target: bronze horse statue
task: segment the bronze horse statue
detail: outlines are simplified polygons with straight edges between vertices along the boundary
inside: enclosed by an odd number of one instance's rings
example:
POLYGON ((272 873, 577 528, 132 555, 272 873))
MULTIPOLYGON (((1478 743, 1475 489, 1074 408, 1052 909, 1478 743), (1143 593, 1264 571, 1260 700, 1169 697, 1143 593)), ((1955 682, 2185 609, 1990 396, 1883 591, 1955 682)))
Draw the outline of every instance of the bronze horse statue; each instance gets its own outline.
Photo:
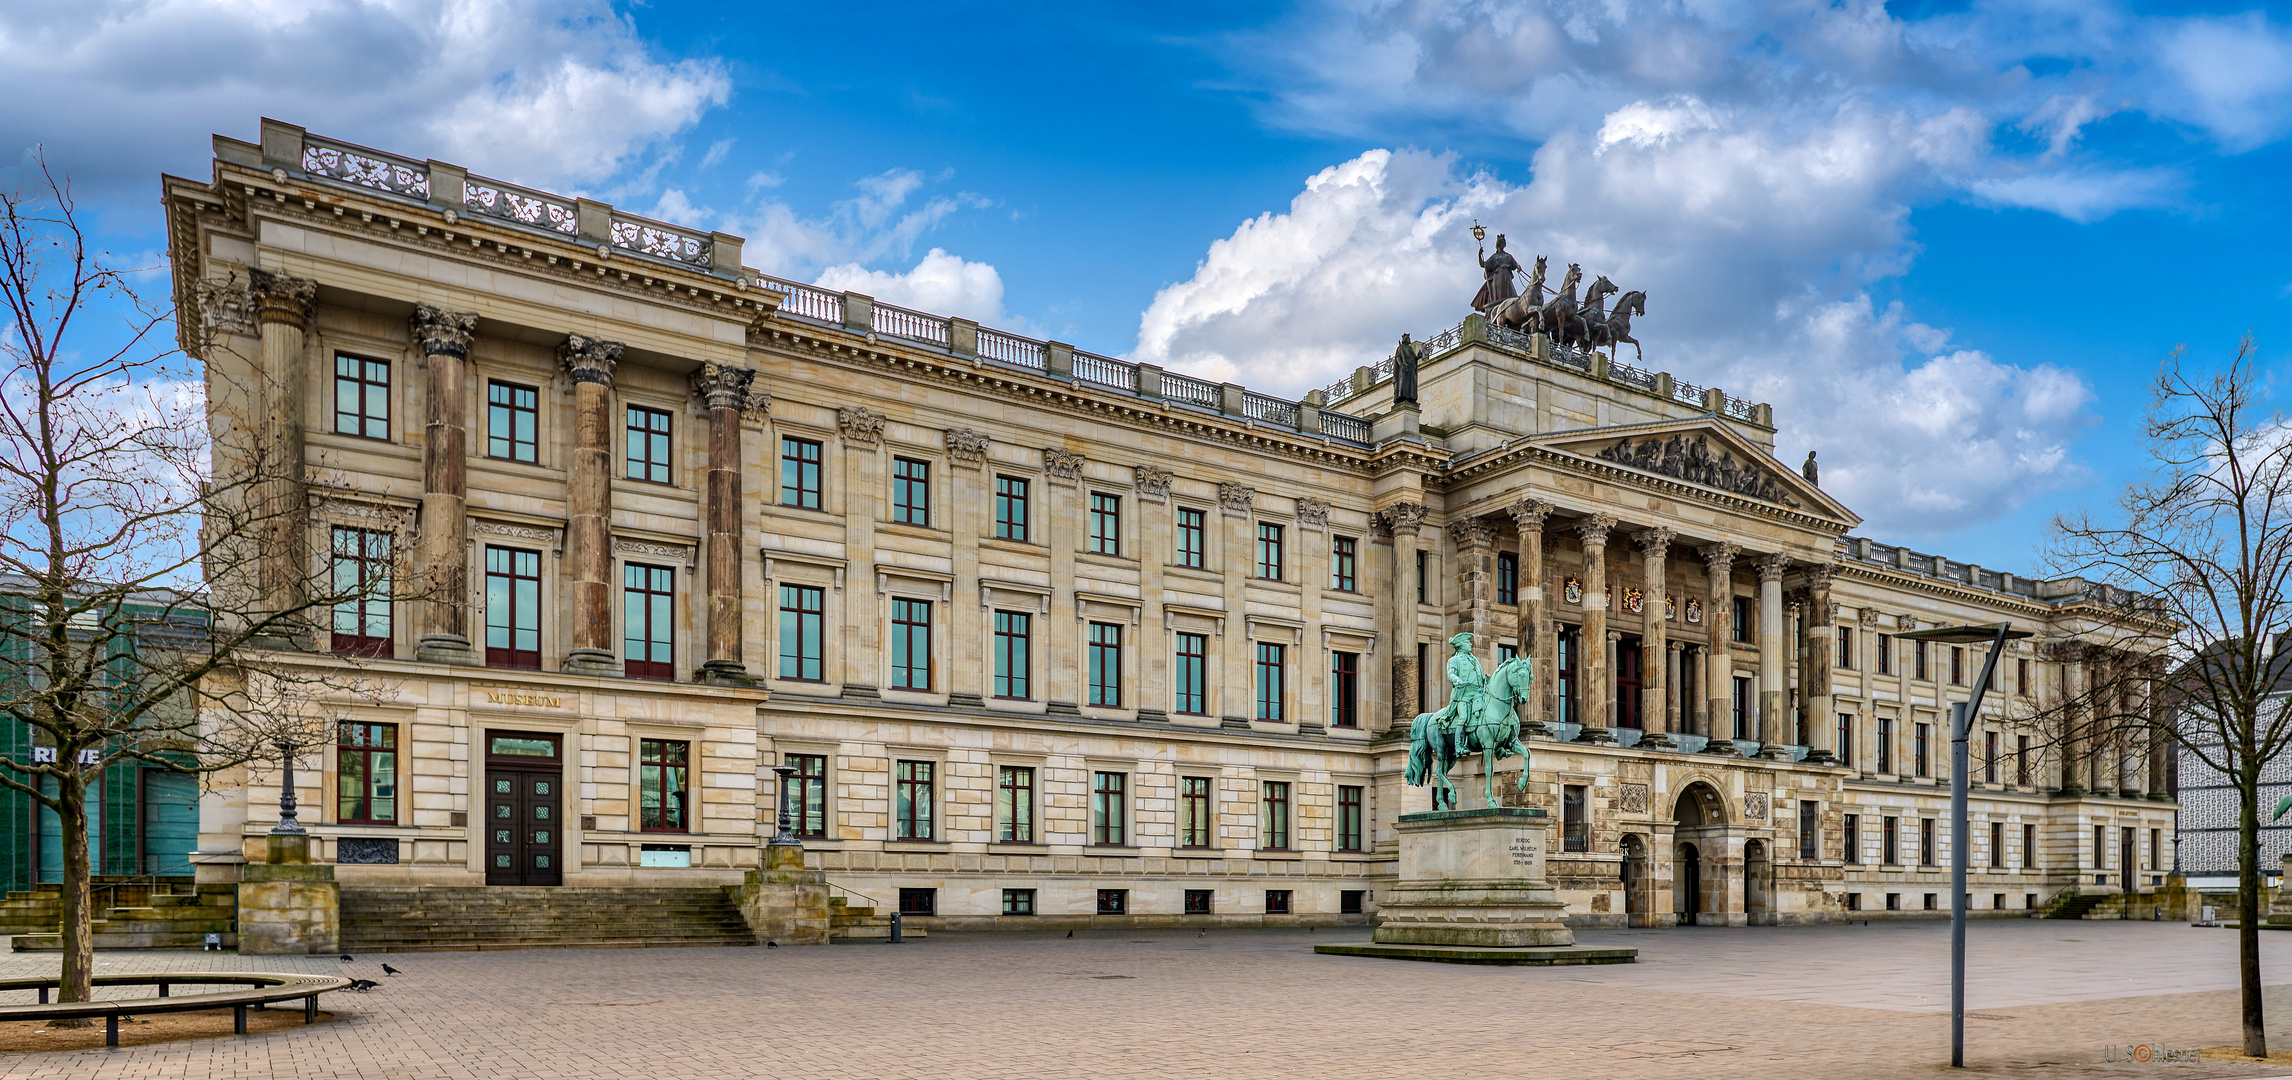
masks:
POLYGON ((1555 344, 1590 346, 1594 337, 1594 327, 1605 323, 1608 317, 1602 307, 1607 297, 1616 293, 1619 288, 1602 274, 1587 288, 1584 301, 1558 327, 1558 332, 1552 335, 1555 344))
POLYGON ((1624 342, 1635 346, 1635 359, 1645 361, 1639 342, 1631 335, 1631 320, 1634 315, 1645 316, 1645 291, 1633 290, 1622 294, 1605 320, 1592 323, 1590 341, 1594 348, 1605 345, 1612 349, 1624 342))
POLYGON ((1517 656, 1500 664, 1485 683, 1474 715, 1462 718, 1457 731, 1440 731, 1439 712, 1419 714, 1410 726, 1410 750, 1404 778, 1410 787, 1431 783, 1434 809, 1456 809, 1459 794, 1447 775, 1456 760, 1478 751, 1483 755, 1484 793, 1489 807, 1497 806, 1494 784, 1495 766, 1501 758, 1518 755, 1523 761, 1518 788, 1526 790, 1528 751, 1521 741, 1517 706, 1528 698, 1535 675, 1529 657, 1517 656))

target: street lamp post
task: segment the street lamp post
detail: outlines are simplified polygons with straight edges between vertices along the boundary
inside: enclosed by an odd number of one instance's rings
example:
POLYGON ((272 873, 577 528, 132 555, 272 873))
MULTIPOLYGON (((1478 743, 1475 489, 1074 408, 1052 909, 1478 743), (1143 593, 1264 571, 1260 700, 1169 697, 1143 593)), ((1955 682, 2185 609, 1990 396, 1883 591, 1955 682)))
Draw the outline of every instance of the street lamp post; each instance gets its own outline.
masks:
POLYGON ((779 809, 777 817, 777 833, 769 843, 775 846, 801 846, 801 840, 792 833, 790 783, 798 770, 792 765, 783 764, 771 767, 778 778, 776 786, 779 797, 779 809))
POLYGON ((297 818, 297 805, 295 793, 294 758, 297 747, 293 742, 282 739, 275 744, 281 753, 283 766, 280 801, 280 819, 271 832, 275 834, 302 834, 306 831, 297 818))
POLYGON ((2032 636, 2028 631, 2015 631, 2009 623, 1951 627, 1905 633, 1899 637, 1957 644, 1990 641, 1991 647, 1972 690, 1970 700, 1952 705, 1951 764, 1952 866, 1952 933, 1951 1016, 1952 1068, 1964 1068, 1965 944, 1969 847, 1968 795, 1969 781, 1969 732, 1972 719, 1977 714, 2007 640, 2032 636))

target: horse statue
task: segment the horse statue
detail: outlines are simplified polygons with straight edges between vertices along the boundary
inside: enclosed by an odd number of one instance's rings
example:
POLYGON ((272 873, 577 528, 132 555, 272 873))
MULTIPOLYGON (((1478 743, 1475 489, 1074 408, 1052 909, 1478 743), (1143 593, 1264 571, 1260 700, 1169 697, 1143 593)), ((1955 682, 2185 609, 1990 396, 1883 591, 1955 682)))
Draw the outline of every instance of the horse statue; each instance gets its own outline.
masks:
POLYGON ((1570 264, 1553 299, 1537 309, 1534 323, 1535 331, 1544 333, 1558 344, 1560 336, 1574 317, 1578 307, 1577 291, 1582 280, 1580 264, 1570 264))
MULTIPOLYGON (((1410 748, 1405 777, 1408 786, 1432 785, 1434 809, 1456 809, 1459 794, 1447 775, 1457 759, 1479 752, 1483 755, 1484 793, 1488 807, 1497 805, 1494 783, 1496 764, 1504 757, 1519 756, 1523 761, 1519 789, 1527 788, 1528 751, 1522 742, 1516 707, 1528 698, 1534 679, 1533 663, 1524 655, 1503 661, 1486 679, 1477 696, 1462 695, 1440 711, 1418 715, 1410 726, 1410 748), (1467 715, 1453 715, 1467 698, 1471 702, 1467 715)), ((1459 649, 1458 657, 1477 670, 1478 662, 1470 657, 1468 643, 1459 649)))
POLYGON ((1486 314, 1492 324, 1506 329, 1529 333, 1537 332, 1546 289, 1547 257, 1539 255, 1535 259, 1527 287, 1524 291, 1491 308, 1486 314))
POLYGON ((1559 327, 1559 332, 1554 335, 1555 344, 1591 345, 1594 338, 1594 328, 1605 324, 1607 317, 1603 307, 1606 298, 1618 291, 1618 287, 1602 274, 1587 288, 1584 300, 1559 327))
POLYGON ((1644 362, 1644 354, 1637 339, 1631 335, 1631 320, 1634 315, 1645 317, 1645 293, 1641 290, 1633 290, 1622 294, 1604 321, 1593 323, 1591 330, 1591 343, 1595 348, 1604 345, 1614 348, 1622 343, 1632 343, 1635 348, 1635 358, 1644 362))

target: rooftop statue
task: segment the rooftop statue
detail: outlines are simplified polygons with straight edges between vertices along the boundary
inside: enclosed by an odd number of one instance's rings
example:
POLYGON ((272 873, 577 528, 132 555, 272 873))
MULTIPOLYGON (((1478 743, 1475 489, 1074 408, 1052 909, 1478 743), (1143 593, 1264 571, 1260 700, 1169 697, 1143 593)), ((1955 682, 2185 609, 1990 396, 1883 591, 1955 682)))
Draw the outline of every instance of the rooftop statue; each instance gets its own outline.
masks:
POLYGON ((1484 283, 1472 302, 1473 309, 1485 313, 1500 304, 1517 296, 1513 277, 1522 270, 1520 264, 1506 249, 1507 238, 1501 233, 1497 236, 1495 254, 1490 256, 1483 249, 1478 260, 1484 274, 1484 283))
POLYGON ((1455 635, 1449 642, 1454 650, 1446 671, 1453 690, 1449 703, 1437 712, 1417 715, 1410 727, 1410 749, 1405 778, 1410 787, 1431 784, 1435 810, 1457 808, 1458 794, 1447 775, 1456 760, 1477 751, 1482 754, 1486 806, 1498 806, 1494 787, 1496 766, 1503 757, 1518 756, 1523 760, 1518 788, 1526 789, 1528 752, 1521 741, 1517 705, 1526 700, 1534 679, 1533 665, 1525 655, 1506 660, 1492 673, 1483 673, 1471 651, 1473 635, 1468 632, 1455 635))
POLYGON ((1418 399, 1418 377, 1422 349, 1411 341, 1409 334, 1403 333, 1393 356, 1394 366, 1394 390, 1393 395, 1395 403, 1416 403, 1418 399))

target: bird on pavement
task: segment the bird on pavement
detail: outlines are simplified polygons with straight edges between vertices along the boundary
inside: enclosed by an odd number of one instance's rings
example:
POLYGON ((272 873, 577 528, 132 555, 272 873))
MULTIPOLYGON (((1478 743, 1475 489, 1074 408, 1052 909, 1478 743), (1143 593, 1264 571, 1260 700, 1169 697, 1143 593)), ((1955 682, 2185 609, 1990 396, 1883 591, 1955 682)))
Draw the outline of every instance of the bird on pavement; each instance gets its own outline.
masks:
POLYGON ((382 965, 382 969, 385 974, 393 976, 400 974, 400 970, 393 967, 385 963, 382 965))
POLYGON ((1198 932, 1197 938, 1206 937, 1206 929, 1205 929, 1198 932))
POLYGON ((344 962, 354 962, 354 957, 349 954, 342 954, 339 959, 344 962))
POLYGON ((1070 939, 1074 937, 1074 930, 1069 930, 1066 935, 1066 938, 1070 939))
POLYGON ((379 985, 375 980, 361 979, 352 979, 349 989, 362 993, 369 991, 379 985))
POLYGON ((765 943, 767 948, 778 948, 776 941, 769 940, 765 943))

